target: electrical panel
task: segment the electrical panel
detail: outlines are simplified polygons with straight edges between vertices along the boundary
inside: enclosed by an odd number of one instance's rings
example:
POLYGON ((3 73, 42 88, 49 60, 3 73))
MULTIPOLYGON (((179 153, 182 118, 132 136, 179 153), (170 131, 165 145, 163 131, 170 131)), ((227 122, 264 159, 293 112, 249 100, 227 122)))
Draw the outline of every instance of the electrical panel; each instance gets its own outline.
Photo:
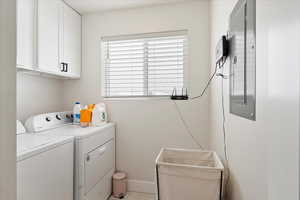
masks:
POLYGON ((256 72, 256 14, 255 10, 256 10, 255 0, 240 0, 235 7, 230 17, 230 28, 229 32, 230 48, 230 113, 252 120, 256 120, 256 72))

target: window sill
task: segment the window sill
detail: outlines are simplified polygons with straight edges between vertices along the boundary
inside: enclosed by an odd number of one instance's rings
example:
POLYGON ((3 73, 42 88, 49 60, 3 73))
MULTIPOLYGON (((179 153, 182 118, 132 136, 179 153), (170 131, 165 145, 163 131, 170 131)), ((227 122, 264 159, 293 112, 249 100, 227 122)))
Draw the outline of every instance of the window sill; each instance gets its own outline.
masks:
POLYGON ((156 97, 103 97, 103 100, 106 101, 149 101, 153 100, 151 101, 160 100, 171 100, 170 97, 171 96, 156 96, 158 97, 154 96, 156 97))

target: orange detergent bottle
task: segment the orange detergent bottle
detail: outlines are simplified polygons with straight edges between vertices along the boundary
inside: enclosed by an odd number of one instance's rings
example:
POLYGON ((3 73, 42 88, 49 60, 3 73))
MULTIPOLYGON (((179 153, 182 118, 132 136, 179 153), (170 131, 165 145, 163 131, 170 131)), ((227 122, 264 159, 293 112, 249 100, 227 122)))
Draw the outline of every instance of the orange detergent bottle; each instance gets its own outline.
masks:
POLYGON ((86 127, 90 126, 90 125, 92 118, 92 113, 95 106, 94 104, 89 104, 87 107, 87 109, 82 109, 80 112, 80 124, 82 127, 86 127))

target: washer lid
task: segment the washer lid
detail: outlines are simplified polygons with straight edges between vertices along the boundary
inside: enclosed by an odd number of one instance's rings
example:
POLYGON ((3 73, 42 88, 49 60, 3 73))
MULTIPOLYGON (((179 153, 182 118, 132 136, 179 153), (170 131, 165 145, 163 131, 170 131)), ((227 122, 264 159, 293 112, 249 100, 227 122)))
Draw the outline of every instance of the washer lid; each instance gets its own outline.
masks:
POLYGON ((17 135, 17 161, 19 161, 35 155, 54 148, 60 145, 73 141, 73 137, 69 137, 65 136, 57 137, 46 135, 45 136, 41 135, 23 134, 19 134, 21 135, 17 135))

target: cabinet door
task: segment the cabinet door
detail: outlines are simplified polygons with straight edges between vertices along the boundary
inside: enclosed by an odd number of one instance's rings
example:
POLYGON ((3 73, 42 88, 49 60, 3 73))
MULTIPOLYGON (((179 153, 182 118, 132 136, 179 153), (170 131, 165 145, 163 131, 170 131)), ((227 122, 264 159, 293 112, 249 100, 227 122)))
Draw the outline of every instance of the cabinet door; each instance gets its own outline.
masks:
POLYGON ((59 0, 38 0, 38 67, 43 71, 48 72, 52 72, 56 73, 60 72, 59 55, 59 19, 60 5, 61 5, 59 0))
POLYGON ((36 36, 35 31, 36 25, 35 27, 36 19, 36 0, 18 0, 17 3, 17 67, 21 68, 32 69, 33 69, 36 63, 35 62, 35 51, 36 47, 35 46, 35 38, 36 36))
POLYGON ((68 71, 67 72, 68 76, 75 77, 80 77, 81 69, 81 17, 78 13, 68 6, 64 4, 63 9, 63 62, 67 63, 68 67, 68 71))

